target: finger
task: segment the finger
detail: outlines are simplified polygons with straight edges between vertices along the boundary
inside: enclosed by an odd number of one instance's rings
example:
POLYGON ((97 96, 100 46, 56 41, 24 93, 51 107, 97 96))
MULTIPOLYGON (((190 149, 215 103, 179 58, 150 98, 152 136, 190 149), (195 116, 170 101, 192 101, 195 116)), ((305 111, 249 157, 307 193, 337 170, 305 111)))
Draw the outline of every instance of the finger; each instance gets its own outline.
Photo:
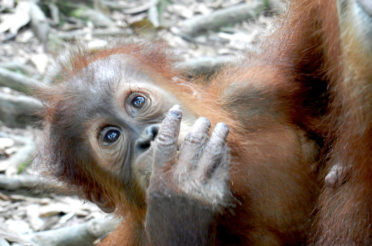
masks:
POLYGON ((344 169, 340 164, 335 164, 328 173, 325 178, 325 183, 327 187, 334 188, 336 187, 343 182, 345 170, 344 169))
POLYGON ((179 105, 174 105, 168 112, 165 118, 160 125, 159 132, 155 140, 154 155, 154 167, 157 168, 162 167, 166 164, 174 160, 177 152, 177 144, 182 116, 182 113, 179 105))
POLYGON ((179 159, 179 163, 183 163, 178 167, 184 169, 184 171, 187 171, 193 168, 193 167, 199 159, 202 149, 206 142, 208 138, 208 134, 211 123, 207 118, 201 117, 194 122, 192 129, 186 136, 183 142, 180 150, 179 159))
POLYGON ((230 167, 230 159, 231 159, 230 155, 230 151, 227 145, 225 144, 221 159, 220 160, 218 163, 218 164, 213 171, 214 172, 209 171, 205 177, 210 179, 211 178, 215 180, 218 180, 218 182, 227 182, 227 180, 229 180, 230 171, 229 173, 230 167), (213 178, 211 177, 213 174, 213 178))
POLYGON ((211 176, 216 168, 222 163, 227 152, 227 149, 225 141, 227 136, 229 132, 229 129, 226 124, 222 123, 218 123, 215 127, 211 135, 210 139, 205 148, 199 163, 200 174, 204 180, 208 180, 211 176))

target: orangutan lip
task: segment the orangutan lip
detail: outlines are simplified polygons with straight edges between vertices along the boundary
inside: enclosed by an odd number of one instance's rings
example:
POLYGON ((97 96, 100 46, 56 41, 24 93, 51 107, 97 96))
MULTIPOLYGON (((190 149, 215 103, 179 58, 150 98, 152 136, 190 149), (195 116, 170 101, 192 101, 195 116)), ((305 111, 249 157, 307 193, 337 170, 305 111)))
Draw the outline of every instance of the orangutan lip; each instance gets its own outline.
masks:
POLYGON ((150 183, 151 171, 149 174, 145 176, 145 187, 149 187, 150 183))

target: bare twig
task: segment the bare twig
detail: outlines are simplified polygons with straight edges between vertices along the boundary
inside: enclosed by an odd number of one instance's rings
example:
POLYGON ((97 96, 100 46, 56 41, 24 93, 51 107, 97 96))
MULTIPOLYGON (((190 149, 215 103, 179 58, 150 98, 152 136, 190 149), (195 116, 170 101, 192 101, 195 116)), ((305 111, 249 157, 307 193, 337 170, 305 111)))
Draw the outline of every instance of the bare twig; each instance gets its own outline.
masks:
POLYGON ((8 70, 0 67, 0 86, 5 86, 24 93, 27 94, 32 94, 33 90, 36 89, 43 87, 43 84, 36 80, 14 72, 8 70))
POLYGON ((8 70, 16 70, 20 71, 25 74, 30 75, 35 75, 37 72, 37 70, 33 67, 31 65, 20 63, 22 62, 12 61, 8 61, 0 63, 0 68, 4 68, 8 70))
POLYGON ((78 15, 80 18, 84 18, 88 19, 92 22, 95 27, 114 27, 116 26, 114 22, 108 16, 101 12, 97 10, 86 8, 81 8, 78 15))
POLYGON ((32 28, 37 38, 44 44, 46 43, 48 36, 50 28, 46 18, 43 12, 37 4, 31 1, 30 4, 30 12, 31 22, 32 28))
POLYGON ((199 35, 209 30, 213 30, 217 29, 221 27, 231 25, 243 21, 248 21, 257 19, 258 16, 264 13, 268 12, 280 14, 284 12, 286 8, 286 4, 278 0, 259 0, 233 6, 224 9, 218 10, 208 15, 201 16, 197 16, 193 18, 183 21, 178 27, 178 29, 174 29, 176 33, 186 37, 191 37, 199 35))
POLYGON ((208 15, 202 16, 197 16, 191 19, 185 20, 179 25, 178 30, 179 34, 191 37, 198 35, 209 30, 214 30, 224 26, 237 23, 246 20, 253 20, 257 18, 265 10, 265 6, 263 1, 255 1, 245 4, 241 4, 224 9, 218 10, 208 15))
POLYGON ((47 180, 41 178, 37 176, 25 175, 18 175, 12 176, 0 175, 0 189, 3 190, 13 191, 23 189, 36 189, 40 190, 41 189, 46 190, 48 189, 49 191, 56 186, 55 184, 47 180), (45 188, 48 187, 50 188, 45 188))
POLYGON ((92 31, 84 29, 65 32, 59 31, 56 35, 59 39, 68 40, 75 40, 85 36, 86 35, 91 33, 95 37, 106 37, 108 36, 119 37, 127 36, 131 34, 131 30, 125 29, 124 30, 116 28, 107 28, 105 29, 97 29, 92 31))
POLYGON ((28 240, 28 241, 33 242, 33 245, 40 246, 44 245, 53 246, 63 246, 67 245, 72 246, 92 246, 97 239, 114 230, 120 222, 120 220, 116 218, 105 218, 103 219, 95 219, 83 224, 63 228, 54 230, 39 232, 34 234, 30 234, 25 236, 28 240))
POLYGON ((59 10, 56 4, 52 2, 51 2, 47 4, 49 9, 52 21, 53 24, 56 25, 60 22, 59 13, 60 15, 59 10))
POLYGON ((37 116, 37 114, 42 108, 42 103, 38 100, 34 98, 27 96, 20 95, 16 96, 0 92, 0 120, 6 125, 10 127, 24 127, 27 125, 33 124, 38 121, 40 117, 37 116))
POLYGON ((223 66, 234 64, 237 60, 237 59, 230 56, 221 56, 217 57, 201 57, 182 62, 177 63, 175 68, 185 75, 189 77, 209 77, 213 75, 220 70, 223 66))

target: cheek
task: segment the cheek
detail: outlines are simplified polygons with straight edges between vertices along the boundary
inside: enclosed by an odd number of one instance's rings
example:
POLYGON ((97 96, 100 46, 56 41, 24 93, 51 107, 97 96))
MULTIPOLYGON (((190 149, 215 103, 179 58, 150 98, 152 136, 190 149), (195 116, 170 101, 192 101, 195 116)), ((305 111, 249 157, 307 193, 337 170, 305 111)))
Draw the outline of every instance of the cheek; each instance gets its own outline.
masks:
POLYGON ((107 169, 115 174, 120 174, 124 165, 126 165, 127 160, 126 156, 128 153, 127 148, 125 144, 117 144, 119 145, 107 151, 106 150, 104 154, 106 157, 106 165, 105 165, 107 169))
POLYGON ((97 145, 93 145, 92 147, 94 152, 94 155, 98 165, 105 170, 109 171, 111 173, 115 174, 120 175, 121 172, 125 161, 126 161, 126 155, 127 153, 126 148, 124 143, 118 143, 117 145, 113 146, 111 147, 113 148, 101 148, 101 147, 97 145))

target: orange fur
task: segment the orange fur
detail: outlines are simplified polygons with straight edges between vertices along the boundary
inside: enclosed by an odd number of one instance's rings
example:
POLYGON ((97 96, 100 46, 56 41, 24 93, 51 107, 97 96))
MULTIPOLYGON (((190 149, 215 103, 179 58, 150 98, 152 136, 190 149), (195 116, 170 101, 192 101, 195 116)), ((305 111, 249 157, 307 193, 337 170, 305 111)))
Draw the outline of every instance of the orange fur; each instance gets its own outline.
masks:
MULTIPOLYGON (((200 111, 201 104, 191 104, 200 113, 218 121, 233 117, 234 113, 227 117, 214 109, 219 108, 220 96, 232 82, 243 84, 238 90, 250 89, 251 84, 246 81, 262 81, 253 86, 266 87, 268 95, 271 89, 277 93, 280 87, 285 100, 279 100, 278 111, 285 115, 284 119, 302 128, 321 139, 322 147, 319 163, 327 164, 325 170, 334 165, 341 165, 350 173, 345 183, 335 189, 324 187, 318 203, 319 212, 315 216, 312 236, 308 239, 310 244, 319 245, 367 245, 372 239, 370 223, 372 183, 370 162, 372 149, 371 108, 372 53, 368 38, 362 29, 372 23, 358 23, 349 11, 353 2, 348 3, 349 12, 339 18, 336 0, 317 1, 313 0, 292 1, 289 13, 284 17, 282 26, 264 46, 265 51, 256 61, 254 57, 248 59, 245 69, 230 69, 220 74, 207 90, 201 89, 201 97, 208 100, 201 105, 216 105, 211 108, 207 107, 200 111), (312 104, 308 102, 304 103, 305 99, 320 100, 312 104)), ((247 161, 255 171, 250 175, 250 169, 239 168, 238 177, 233 176, 232 180, 245 180, 244 185, 237 182, 239 186, 259 191, 266 190, 261 187, 252 187, 252 180, 260 173, 254 163, 263 161, 257 156, 248 152, 244 155, 241 151, 247 149, 240 146, 236 153, 242 162, 247 161)), ((228 123, 233 128, 232 143, 245 142, 249 139, 254 143, 262 142, 239 130, 242 124, 233 120, 228 123)), ((261 117, 258 125, 254 120, 248 123, 254 129, 283 119, 269 119, 261 117)), ((261 148, 266 153, 271 152, 278 156, 281 151, 261 148)), ((265 231, 250 233, 263 239, 265 231)), ((255 208, 253 215, 260 212, 260 208, 254 207, 254 203, 249 205, 255 208)), ((246 218, 240 220, 252 221, 252 213, 246 218)), ((324 176, 323 172, 318 172, 321 183, 324 176)), ((274 208, 260 204, 266 211, 274 208)), ((289 172, 301 172, 291 166, 289 172)), ((250 109, 237 108, 238 113, 250 109)), ((274 246, 275 242, 268 240, 267 243, 274 246)), ((267 196, 274 191, 269 189, 267 196)), ((292 191, 289 196, 294 195, 296 191, 292 191)), ((245 188, 235 187, 239 191, 245 188)), ((259 195, 254 194, 255 201, 259 195)), ((268 133, 274 139, 273 133, 268 133)), ((304 190, 308 189, 304 183, 304 190)), ((274 178, 270 176, 265 180, 274 178)), ((314 197, 318 193, 313 192, 314 197)), ((285 221, 281 216, 280 220, 285 221)))
MULTIPOLYGON (((78 74, 90 63, 114 54, 124 54, 134 59, 141 68, 149 73, 157 85, 174 94, 186 108, 196 115, 209 118, 213 125, 220 121, 230 126, 231 131, 228 140, 232 156, 230 185, 235 198, 233 212, 226 210, 216 221, 217 245, 294 245, 307 243, 317 245, 367 245, 371 240, 370 198, 372 194, 372 185, 370 161, 371 141, 371 103, 372 56, 367 37, 355 30, 361 29, 348 14, 341 15, 341 25, 338 17, 336 0, 293 0, 287 15, 283 17, 281 28, 263 45, 264 53, 257 55, 248 55, 245 63, 240 66, 227 68, 209 83, 193 83, 173 80, 172 62, 161 49, 140 45, 131 45, 90 53, 78 53, 71 63, 72 69, 65 69, 66 78, 70 78, 78 74), (343 166, 351 175, 341 186, 334 188, 323 187, 325 172, 335 164, 343 166)), ((108 173, 92 164, 91 168, 75 170, 71 163, 63 162, 57 171, 57 176, 74 185, 82 188, 83 193, 101 195, 118 206, 118 214, 125 217, 123 224, 110 236, 101 245, 144 245, 145 231, 142 227, 146 211, 146 204, 138 205, 120 193, 122 183, 114 182, 108 173)), ((56 112, 63 111, 68 116, 72 114, 75 101, 68 95, 68 85, 63 83, 44 93, 47 102, 46 117, 47 122, 53 121, 56 112)), ((134 186, 137 201, 144 200, 143 194, 134 186)), ((72 163, 74 157, 65 149, 61 152, 70 158, 72 163)), ((58 127, 65 127, 63 119, 58 127)), ((349 9, 355 1, 346 4, 349 9)))
MULTIPOLYGON (((197 116, 204 116, 211 120, 213 125, 221 121, 229 125, 231 130, 227 141, 231 149, 231 188, 234 195, 234 213, 224 212, 217 220, 217 244, 230 244, 237 240, 243 245, 264 245, 268 243, 275 245, 300 243, 305 240, 305 231, 309 229, 309 221, 317 188, 312 167, 316 162, 318 147, 292 119, 290 114, 292 106, 290 98, 294 90, 288 88, 287 81, 281 77, 279 72, 273 65, 267 66, 249 65, 238 68, 234 72, 227 71, 209 85, 205 86, 171 80, 168 75, 173 74, 168 63, 151 63, 150 57, 164 57, 162 51, 146 50, 146 47, 130 45, 129 48, 118 48, 90 55, 81 54, 77 56, 77 63, 86 64, 86 60, 80 61, 82 57, 93 57, 91 62, 97 59, 103 59, 113 54, 125 54, 137 61, 144 70, 151 74, 155 84, 173 93, 187 109, 197 116), (161 67, 168 69, 164 74, 161 67)), ((51 142, 45 146, 52 146, 49 155, 64 148, 63 153, 69 161, 62 161, 56 169, 56 175, 76 186, 81 187, 85 197, 102 196, 107 200, 114 202, 118 208, 117 213, 125 217, 124 224, 103 242, 108 245, 142 245, 143 222, 147 206, 132 202, 132 197, 123 197, 120 187, 125 184, 110 178, 110 174, 85 159, 83 164, 76 163, 74 153, 66 153, 71 146, 62 144, 52 136, 46 136, 51 142), (53 147, 53 141, 57 141, 58 146, 53 147), (123 232, 122 227, 127 227, 123 232)), ((65 128, 73 119, 74 107, 80 107, 75 98, 69 96, 69 83, 62 83, 50 92, 60 96, 48 97, 47 119, 53 127, 65 128)), ((143 201, 142 193, 138 190, 131 192, 137 196, 136 200, 143 201)), ((49 161, 54 165, 60 156, 58 155, 49 161)), ((68 77, 80 72, 73 70, 68 77)), ((84 68, 77 67, 81 72, 84 68)))
MULTIPOLYGON (((368 13, 360 11, 363 7, 358 1, 326 0, 321 1, 311 0, 295 0, 291 2, 290 10, 284 21, 282 28, 274 35, 273 40, 268 44, 274 46, 274 50, 267 52, 269 58, 279 61, 283 60, 290 69, 281 72, 288 76, 288 81, 296 80, 300 83, 315 87, 319 84, 323 84, 327 87, 323 92, 326 96, 320 105, 324 107, 319 114, 308 114, 306 110, 298 110, 297 120, 307 129, 314 132, 321 137, 323 144, 320 161, 325 164, 325 171, 336 164, 344 170, 340 179, 344 182, 336 187, 323 187, 317 208, 318 212, 313 223, 313 233, 310 238, 309 243, 313 245, 369 245, 372 240, 372 232, 369 227, 372 222, 371 215, 372 172, 370 163, 372 146, 372 112, 372 49, 371 42, 372 22, 368 13)), ((324 173, 319 172, 320 180, 323 184, 324 173)))
MULTIPOLYGON (((343 4, 339 1, 339 13, 340 39, 335 40, 341 51, 338 57, 339 61, 338 65, 343 73, 334 74, 331 81, 333 99, 329 116, 329 131, 331 135, 328 141, 332 143, 329 153, 329 166, 337 165, 343 167, 345 180, 338 187, 325 187, 319 200, 319 212, 316 220, 312 244, 317 245, 369 245, 372 241, 372 232, 370 226, 372 222, 371 214, 372 210, 372 170, 371 166, 372 134, 372 42, 370 34, 372 30, 372 21, 360 12, 353 12, 358 8, 357 1, 350 1, 343 4)), ((326 16, 328 12, 324 9, 322 13, 326 16)), ((334 5, 334 1, 328 1, 334 5)))

